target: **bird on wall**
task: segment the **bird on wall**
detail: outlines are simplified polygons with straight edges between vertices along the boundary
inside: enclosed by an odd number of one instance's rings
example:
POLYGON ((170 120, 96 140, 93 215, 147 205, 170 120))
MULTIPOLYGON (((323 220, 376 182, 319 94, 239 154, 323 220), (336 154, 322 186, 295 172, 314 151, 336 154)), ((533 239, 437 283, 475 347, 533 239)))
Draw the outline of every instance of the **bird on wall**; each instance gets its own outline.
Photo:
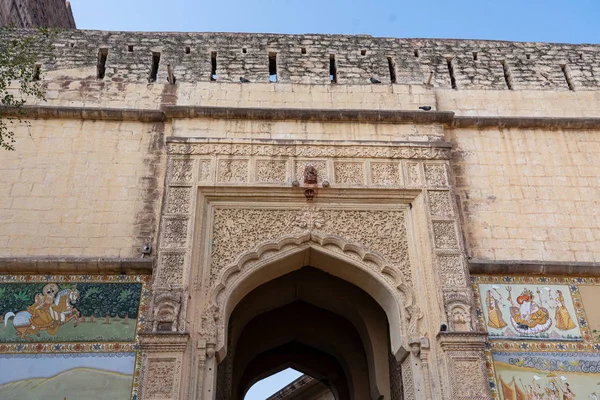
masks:
POLYGON ((379 84, 382 82, 377 79, 372 77, 371 76, 370 81, 373 84, 379 84))
POLYGON ((247 79, 243 77, 240 77, 240 82, 243 83, 250 83, 250 80, 247 79))
POLYGON ((421 110, 428 111, 429 111, 433 108, 430 106, 420 106, 419 109, 421 110))

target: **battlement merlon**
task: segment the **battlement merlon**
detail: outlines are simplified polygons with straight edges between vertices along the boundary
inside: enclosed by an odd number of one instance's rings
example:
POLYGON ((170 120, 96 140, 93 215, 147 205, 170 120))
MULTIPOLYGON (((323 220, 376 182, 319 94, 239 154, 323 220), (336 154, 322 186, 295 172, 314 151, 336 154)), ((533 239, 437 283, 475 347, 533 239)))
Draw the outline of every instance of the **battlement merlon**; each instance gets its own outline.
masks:
POLYGON ((395 83, 467 90, 480 89, 505 90, 600 90, 600 45, 582 44, 583 45, 471 40, 374 38, 369 36, 325 35, 308 34, 303 35, 215 33, 151 33, 66 30, 58 33, 50 47, 39 44, 41 73, 50 73, 52 79, 101 79, 108 82, 169 83, 169 69, 176 83, 205 81, 240 82, 241 77, 253 82, 269 82, 275 79, 281 83, 310 84, 360 84, 371 85, 371 77, 384 84, 395 83))

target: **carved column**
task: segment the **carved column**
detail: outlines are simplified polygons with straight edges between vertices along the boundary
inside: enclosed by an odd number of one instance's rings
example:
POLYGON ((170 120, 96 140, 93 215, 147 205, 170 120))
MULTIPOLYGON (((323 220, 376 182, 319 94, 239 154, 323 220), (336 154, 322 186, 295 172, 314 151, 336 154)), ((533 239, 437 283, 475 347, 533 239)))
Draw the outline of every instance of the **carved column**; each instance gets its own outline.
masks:
POLYGON ((173 400, 181 398, 181 379, 184 360, 184 354, 187 348, 190 336, 184 333, 162 332, 154 332, 152 333, 141 333, 139 336, 142 353, 142 372, 140 398, 150 400, 173 400))
POLYGON ((446 371, 443 392, 443 399, 462 400, 486 400, 491 398, 491 394, 487 374, 484 352, 488 334, 477 332, 440 332, 437 336, 437 341, 441 351, 441 361, 446 371))

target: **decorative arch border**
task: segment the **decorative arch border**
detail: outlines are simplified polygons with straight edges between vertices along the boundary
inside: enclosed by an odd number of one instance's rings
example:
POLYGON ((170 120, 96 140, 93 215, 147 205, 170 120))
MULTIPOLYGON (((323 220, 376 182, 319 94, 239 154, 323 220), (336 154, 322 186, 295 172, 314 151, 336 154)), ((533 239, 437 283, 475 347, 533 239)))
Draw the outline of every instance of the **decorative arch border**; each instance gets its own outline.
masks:
POLYGON ((388 263, 382 255, 363 246, 346 240, 341 237, 316 231, 309 231, 296 235, 286 235, 273 240, 264 241, 250 250, 241 253, 234 262, 223 269, 215 285, 210 292, 210 299, 202 317, 202 335, 215 338, 217 351, 224 356, 226 352, 226 335, 229 316, 241 298, 255 288, 248 290, 234 304, 230 303, 233 294, 248 277, 286 257, 311 248, 323 252, 357 268, 368 275, 381 285, 392 299, 399 314, 396 318, 390 307, 386 307, 366 289, 356 282, 352 282, 364 290, 378 302, 386 314, 390 323, 390 337, 392 341, 392 350, 397 353, 403 347, 408 350, 408 338, 417 335, 419 321, 424 315, 416 303, 413 287, 407 284, 399 269, 388 263), (403 334, 401 339, 393 334, 394 321, 398 323, 403 334))

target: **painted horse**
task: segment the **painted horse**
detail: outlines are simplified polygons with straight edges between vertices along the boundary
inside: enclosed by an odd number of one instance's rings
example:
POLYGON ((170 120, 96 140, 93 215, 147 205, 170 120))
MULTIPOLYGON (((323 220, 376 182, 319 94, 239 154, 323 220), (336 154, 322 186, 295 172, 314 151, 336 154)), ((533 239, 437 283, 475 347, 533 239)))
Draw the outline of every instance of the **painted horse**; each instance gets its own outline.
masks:
POLYGON ((79 300, 80 294, 74 285, 72 288, 63 290, 57 293, 53 298, 44 293, 36 296, 36 303, 30 306, 26 310, 15 313, 9 311, 4 317, 4 326, 6 327, 9 319, 14 317, 13 324, 19 337, 24 339, 34 335, 40 336, 41 331, 46 331, 51 335, 55 335, 60 327, 70 321, 75 320, 75 326, 78 326, 80 313, 73 305, 79 300))

